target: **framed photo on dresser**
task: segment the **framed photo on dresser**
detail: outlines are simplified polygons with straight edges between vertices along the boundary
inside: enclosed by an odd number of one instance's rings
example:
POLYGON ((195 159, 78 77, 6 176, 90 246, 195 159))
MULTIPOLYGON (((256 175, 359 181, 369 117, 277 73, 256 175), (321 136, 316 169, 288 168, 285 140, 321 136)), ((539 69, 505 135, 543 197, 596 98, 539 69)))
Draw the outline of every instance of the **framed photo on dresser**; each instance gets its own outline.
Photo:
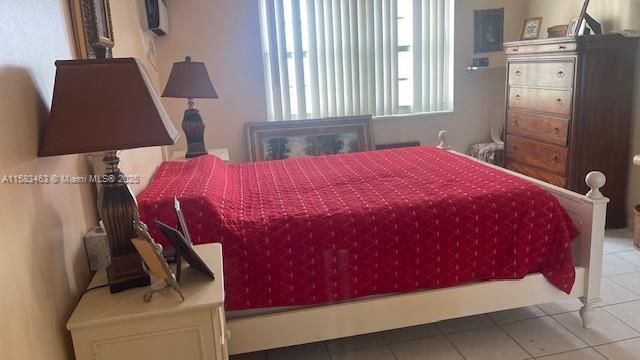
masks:
POLYGON ((542 25, 543 17, 534 17, 525 19, 522 30, 521 35, 521 40, 533 40, 539 38, 540 30, 542 25))

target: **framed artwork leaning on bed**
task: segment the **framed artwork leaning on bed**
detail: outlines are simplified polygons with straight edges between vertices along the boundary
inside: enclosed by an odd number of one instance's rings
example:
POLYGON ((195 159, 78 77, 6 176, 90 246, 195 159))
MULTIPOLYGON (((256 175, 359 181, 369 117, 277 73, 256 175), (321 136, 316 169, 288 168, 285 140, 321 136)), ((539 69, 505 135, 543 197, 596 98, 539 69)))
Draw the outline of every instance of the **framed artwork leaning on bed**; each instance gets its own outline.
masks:
POLYGON ((246 125, 251 161, 278 160, 290 158, 360 152, 374 149, 374 143, 371 122, 371 116, 351 116, 344 117, 304 120, 250 123, 246 125))

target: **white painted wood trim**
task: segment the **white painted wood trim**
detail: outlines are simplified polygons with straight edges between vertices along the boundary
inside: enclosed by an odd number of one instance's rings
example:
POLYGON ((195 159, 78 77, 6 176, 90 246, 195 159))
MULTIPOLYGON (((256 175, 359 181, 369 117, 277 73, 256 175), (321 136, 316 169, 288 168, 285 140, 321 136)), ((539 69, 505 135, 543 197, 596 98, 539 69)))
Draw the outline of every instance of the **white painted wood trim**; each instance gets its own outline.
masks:
POLYGON ((567 295, 553 286, 540 274, 532 274, 519 281, 495 281, 471 284, 435 290, 388 296, 372 299, 347 302, 343 303, 228 320, 227 325, 233 335, 230 341, 230 354, 235 354, 306 343, 429 323, 449 319, 566 299, 582 296, 585 270, 578 266, 576 276, 577 280, 571 295, 567 295))
MULTIPOLYGON (((571 294, 567 295, 553 286, 539 273, 531 274, 520 280, 513 280, 482 282, 441 289, 380 297, 262 315, 228 319, 227 326, 232 336, 229 342, 231 355, 331 339, 429 323, 449 319, 579 297, 585 305, 581 310, 584 326, 588 327, 594 305, 600 298, 600 288, 606 207, 609 200, 602 195, 599 190, 606 180, 602 173, 590 173, 586 178, 591 190, 588 195, 582 195, 493 165, 482 163, 488 166, 506 172, 541 186, 556 197, 571 217, 581 234, 573 243, 572 247, 576 269, 576 280, 571 294)), ((438 148, 449 149, 447 131, 441 131, 439 135, 441 142, 438 148)), ((465 155, 456 154, 478 161, 465 155)))

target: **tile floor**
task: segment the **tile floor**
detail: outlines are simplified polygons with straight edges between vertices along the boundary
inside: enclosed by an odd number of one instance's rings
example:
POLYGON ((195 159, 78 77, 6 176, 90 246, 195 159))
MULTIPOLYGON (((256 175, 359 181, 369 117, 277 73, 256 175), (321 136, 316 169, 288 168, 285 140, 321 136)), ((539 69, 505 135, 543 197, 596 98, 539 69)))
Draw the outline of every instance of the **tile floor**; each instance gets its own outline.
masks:
POLYGON ((598 306, 593 327, 589 330, 583 329, 577 312, 581 305, 577 300, 572 300, 504 311, 451 320, 420 326, 358 336, 354 337, 235 356, 231 360, 431 360, 517 360, 534 359, 557 360, 615 360, 640 359, 640 251, 634 250, 631 230, 616 230, 607 232, 603 270, 602 301, 598 306))

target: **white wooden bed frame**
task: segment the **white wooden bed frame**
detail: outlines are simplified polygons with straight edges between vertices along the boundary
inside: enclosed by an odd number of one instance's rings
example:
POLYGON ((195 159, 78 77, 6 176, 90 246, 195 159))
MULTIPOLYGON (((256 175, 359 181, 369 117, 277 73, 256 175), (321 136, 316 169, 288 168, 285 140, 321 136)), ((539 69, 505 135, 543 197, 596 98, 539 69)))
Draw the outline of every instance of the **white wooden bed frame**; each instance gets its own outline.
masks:
MULTIPOLYGON (((563 300, 570 298, 579 298, 583 304, 580 313, 585 328, 589 327, 593 318, 593 308, 600 299, 601 273, 606 210, 608 201, 599 190, 607 182, 603 173, 591 172, 586 177, 586 183, 592 189, 584 196, 502 168, 487 164, 495 168, 527 180, 544 188, 557 198, 572 218, 581 235, 573 242, 573 256, 576 272, 575 284, 569 296, 552 285, 539 273, 533 273, 520 280, 488 281, 440 289, 379 297, 253 316, 228 319, 230 355, 326 340, 430 323, 455 318, 563 300)), ((441 131, 439 135, 441 142, 439 148, 449 150, 447 131, 441 131)))

